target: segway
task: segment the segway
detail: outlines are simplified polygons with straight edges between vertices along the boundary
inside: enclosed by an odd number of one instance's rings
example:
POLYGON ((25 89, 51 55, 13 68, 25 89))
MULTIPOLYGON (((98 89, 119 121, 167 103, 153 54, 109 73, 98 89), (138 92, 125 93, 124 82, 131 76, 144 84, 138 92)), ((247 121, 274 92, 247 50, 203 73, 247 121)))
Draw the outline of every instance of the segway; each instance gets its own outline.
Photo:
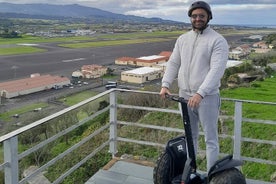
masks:
POLYGON ((182 116, 184 127, 185 134, 169 140, 163 153, 159 157, 154 168, 153 175, 154 184, 246 184, 245 178, 237 167, 243 164, 240 160, 233 159, 232 155, 229 155, 217 161, 210 169, 208 173, 198 173, 197 170, 195 152, 192 137, 191 127, 188 113, 187 102, 184 98, 170 95, 166 95, 166 98, 180 103, 182 111, 182 116))

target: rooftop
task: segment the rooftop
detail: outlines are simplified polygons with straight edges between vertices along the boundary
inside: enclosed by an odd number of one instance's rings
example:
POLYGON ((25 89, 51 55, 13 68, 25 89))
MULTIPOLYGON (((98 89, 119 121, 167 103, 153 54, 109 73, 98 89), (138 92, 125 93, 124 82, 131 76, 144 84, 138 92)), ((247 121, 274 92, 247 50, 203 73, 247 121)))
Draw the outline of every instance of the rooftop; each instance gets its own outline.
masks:
POLYGON ((164 58, 164 56, 156 55, 153 55, 149 56, 145 56, 137 58, 137 59, 146 60, 152 60, 162 58, 164 58))
POLYGON ((132 70, 122 72, 122 73, 129 74, 134 74, 141 75, 157 71, 158 71, 162 70, 160 68, 146 67, 139 67, 141 68, 137 68, 132 70))

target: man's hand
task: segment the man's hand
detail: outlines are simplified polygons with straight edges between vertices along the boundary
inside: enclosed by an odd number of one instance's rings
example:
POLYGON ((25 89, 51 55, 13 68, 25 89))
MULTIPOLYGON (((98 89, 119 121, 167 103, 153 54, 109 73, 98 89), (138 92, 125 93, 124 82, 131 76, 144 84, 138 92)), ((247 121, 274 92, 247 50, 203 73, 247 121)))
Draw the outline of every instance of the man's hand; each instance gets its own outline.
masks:
POLYGON ((165 99, 166 95, 165 97, 166 94, 172 95, 171 94, 168 88, 164 87, 162 87, 160 93, 159 93, 162 99, 165 99))
POLYGON ((196 93, 195 95, 190 98, 189 97, 188 104, 191 108, 197 108, 199 105, 202 99, 202 96, 200 94, 196 93))

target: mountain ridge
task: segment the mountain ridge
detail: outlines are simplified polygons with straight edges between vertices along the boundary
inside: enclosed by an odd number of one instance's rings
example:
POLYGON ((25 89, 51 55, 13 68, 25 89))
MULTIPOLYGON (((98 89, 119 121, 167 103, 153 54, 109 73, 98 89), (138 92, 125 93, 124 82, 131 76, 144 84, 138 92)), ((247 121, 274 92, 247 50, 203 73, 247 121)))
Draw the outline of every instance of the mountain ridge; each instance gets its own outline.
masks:
POLYGON ((96 8, 84 6, 78 4, 60 5, 56 5, 43 3, 23 4, 5 3, 0 3, 0 14, 7 18, 32 18, 41 17, 53 19, 54 18, 60 19, 60 18, 83 19, 93 19, 96 21, 110 22, 115 21, 113 22, 120 21, 124 22, 157 23, 182 23, 177 21, 166 20, 159 18, 148 18, 130 15, 126 15, 114 13, 96 8))

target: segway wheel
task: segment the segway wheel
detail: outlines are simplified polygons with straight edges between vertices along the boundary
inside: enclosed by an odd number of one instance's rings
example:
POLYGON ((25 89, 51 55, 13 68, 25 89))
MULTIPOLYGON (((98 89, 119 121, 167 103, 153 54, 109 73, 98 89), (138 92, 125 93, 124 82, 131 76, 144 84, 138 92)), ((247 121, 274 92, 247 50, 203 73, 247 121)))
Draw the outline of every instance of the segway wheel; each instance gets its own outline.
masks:
POLYGON ((242 173, 236 168, 233 168, 229 169, 219 172, 215 174, 211 177, 211 181, 208 183, 213 184, 246 184, 246 180, 242 173))
POLYGON ((153 170, 153 178, 154 184, 170 184, 172 179, 171 172, 172 174, 171 167, 171 160, 170 156, 167 152, 162 152, 156 162, 156 164, 153 170))

